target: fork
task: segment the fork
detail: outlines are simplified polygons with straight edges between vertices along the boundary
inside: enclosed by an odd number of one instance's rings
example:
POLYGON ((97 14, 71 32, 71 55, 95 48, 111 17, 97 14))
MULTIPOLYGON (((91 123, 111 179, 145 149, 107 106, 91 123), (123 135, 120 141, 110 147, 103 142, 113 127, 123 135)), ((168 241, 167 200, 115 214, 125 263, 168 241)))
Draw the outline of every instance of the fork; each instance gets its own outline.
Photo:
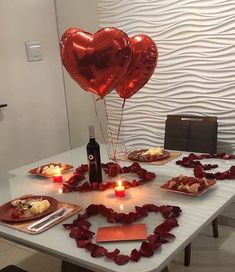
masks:
POLYGON ((55 220, 53 219, 58 218, 62 216, 67 210, 67 208, 63 208, 62 210, 50 216, 50 217, 43 221, 39 223, 32 227, 32 229, 37 229, 41 227, 46 224, 52 220, 55 220))

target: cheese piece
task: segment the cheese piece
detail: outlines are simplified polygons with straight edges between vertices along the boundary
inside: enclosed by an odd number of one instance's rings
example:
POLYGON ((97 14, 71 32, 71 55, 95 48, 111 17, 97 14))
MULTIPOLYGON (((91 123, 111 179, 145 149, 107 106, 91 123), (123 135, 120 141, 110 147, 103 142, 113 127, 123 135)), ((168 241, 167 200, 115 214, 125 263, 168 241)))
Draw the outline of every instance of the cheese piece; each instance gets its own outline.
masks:
POLYGON ((50 204, 48 200, 44 200, 40 201, 36 201, 32 203, 32 207, 30 208, 30 212, 34 215, 40 214, 42 213, 49 208, 50 204))
POLYGON ((163 149, 159 147, 155 147, 153 148, 149 148, 143 155, 158 156, 162 155, 163 153, 163 149))
POLYGON ((199 183, 195 183, 190 186, 187 184, 186 187, 188 192, 193 193, 197 193, 200 186, 200 184, 199 183))

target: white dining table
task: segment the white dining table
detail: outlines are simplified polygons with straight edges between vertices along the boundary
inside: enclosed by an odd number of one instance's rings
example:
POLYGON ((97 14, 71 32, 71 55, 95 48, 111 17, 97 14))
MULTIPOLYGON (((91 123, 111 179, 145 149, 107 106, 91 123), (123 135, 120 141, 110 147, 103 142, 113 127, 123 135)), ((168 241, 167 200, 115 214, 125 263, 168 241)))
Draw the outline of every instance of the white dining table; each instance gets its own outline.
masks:
MULTIPOLYGON (((155 172, 156 176, 155 180, 138 187, 128 189, 124 198, 116 198, 112 189, 108 189, 101 192, 97 191, 82 193, 77 192, 61 193, 62 184, 58 183, 54 183, 49 179, 39 177, 27 174, 29 170, 40 165, 52 162, 61 162, 72 164, 75 168, 79 165, 86 163, 86 150, 84 146, 45 159, 2 174, 0 177, 0 205, 26 194, 47 195, 55 198, 60 201, 74 203, 80 205, 85 209, 90 204, 103 204, 113 209, 118 212, 128 212, 134 210, 135 206, 140 206, 144 204, 151 203, 158 205, 162 205, 166 204, 179 206, 182 210, 182 213, 178 219, 179 226, 170 231, 177 237, 172 241, 162 245, 161 249, 155 252, 154 255, 148 258, 142 257, 138 263, 130 262, 126 265, 120 266, 104 258, 93 258, 87 250, 81 248, 77 248, 75 240, 69 237, 69 232, 61 225, 64 223, 69 223, 78 216, 76 215, 72 216, 61 223, 40 234, 32 235, 12 229, 6 226, 0 225, 0 237, 10 240, 23 245, 46 253, 93 271, 109 271, 128 272, 133 270, 136 272, 156 272, 160 271, 199 234, 202 229, 211 222, 234 200, 235 184, 235 180, 227 180, 217 181, 216 185, 199 197, 179 194, 162 190, 160 186, 166 181, 181 174, 191 176, 193 175, 192 170, 176 165, 176 160, 183 157, 184 154, 177 158, 163 165, 159 166, 143 163, 142 167, 150 171, 155 172)), ((105 247, 110 251, 119 248, 122 253, 129 255, 132 249, 141 247, 139 241, 123 242, 115 242, 105 243, 105 247)), ((146 223, 148 233, 152 233, 155 227, 161 223, 164 219, 158 214, 150 214, 149 216, 141 220, 140 223, 146 223)), ((105 219, 99 216, 95 216, 90 218, 92 225, 91 229, 95 232, 100 227, 109 225, 105 219)), ((218 163, 221 171, 229 169, 232 164, 235 164, 234 160, 223 161, 216 159, 208 159, 207 163, 218 163)), ((104 144, 101 147, 102 163, 110 162, 104 144)), ((131 162, 119 161, 121 166, 129 166, 131 162)), ((72 172, 64 174, 64 179, 68 179, 72 172)))

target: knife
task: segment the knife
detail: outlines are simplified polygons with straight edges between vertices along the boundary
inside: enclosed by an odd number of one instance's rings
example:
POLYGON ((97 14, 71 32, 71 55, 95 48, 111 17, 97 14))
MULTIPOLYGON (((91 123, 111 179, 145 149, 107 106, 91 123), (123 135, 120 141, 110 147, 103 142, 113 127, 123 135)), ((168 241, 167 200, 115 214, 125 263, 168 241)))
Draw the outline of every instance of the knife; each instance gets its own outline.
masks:
POLYGON ((63 208, 63 209, 56 213, 55 213, 43 221, 39 223, 32 227, 30 228, 33 229, 38 229, 49 222, 53 220, 62 216, 67 210, 67 208, 63 208))

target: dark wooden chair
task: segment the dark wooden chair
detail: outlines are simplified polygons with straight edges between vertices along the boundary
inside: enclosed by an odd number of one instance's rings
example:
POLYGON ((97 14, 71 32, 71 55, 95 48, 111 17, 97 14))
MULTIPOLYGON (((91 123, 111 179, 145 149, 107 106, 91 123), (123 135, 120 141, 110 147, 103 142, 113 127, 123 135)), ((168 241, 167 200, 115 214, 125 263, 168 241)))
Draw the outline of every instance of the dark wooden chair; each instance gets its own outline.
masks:
POLYGON ((27 272, 27 271, 20 268, 14 265, 10 265, 8 266, 7 266, 4 268, 0 270, 0 272, 27 272))
POLYGON ((194 152, 211 153, 217 153, 217 129, 218 131, 217 117, 207 116, 178 115, 168 115, 166 120, 165 129, 164 148, 173 150, 190 151, 194 152))
MULTIPOLYGON (((165 149, 196 152, 205 153, 217 153, 217 136, 218 128, 217 117, 211 116, 204 116, 182 115, 168 115, 165 125, 165 130, 164 147, 165 149)), ((184 265, 189 267, 191 256, 191 243, 185 248, 184 261, 184 265)), ((217 218, 212 221, 213 236, 218 238, 218 223, 217 218)))

